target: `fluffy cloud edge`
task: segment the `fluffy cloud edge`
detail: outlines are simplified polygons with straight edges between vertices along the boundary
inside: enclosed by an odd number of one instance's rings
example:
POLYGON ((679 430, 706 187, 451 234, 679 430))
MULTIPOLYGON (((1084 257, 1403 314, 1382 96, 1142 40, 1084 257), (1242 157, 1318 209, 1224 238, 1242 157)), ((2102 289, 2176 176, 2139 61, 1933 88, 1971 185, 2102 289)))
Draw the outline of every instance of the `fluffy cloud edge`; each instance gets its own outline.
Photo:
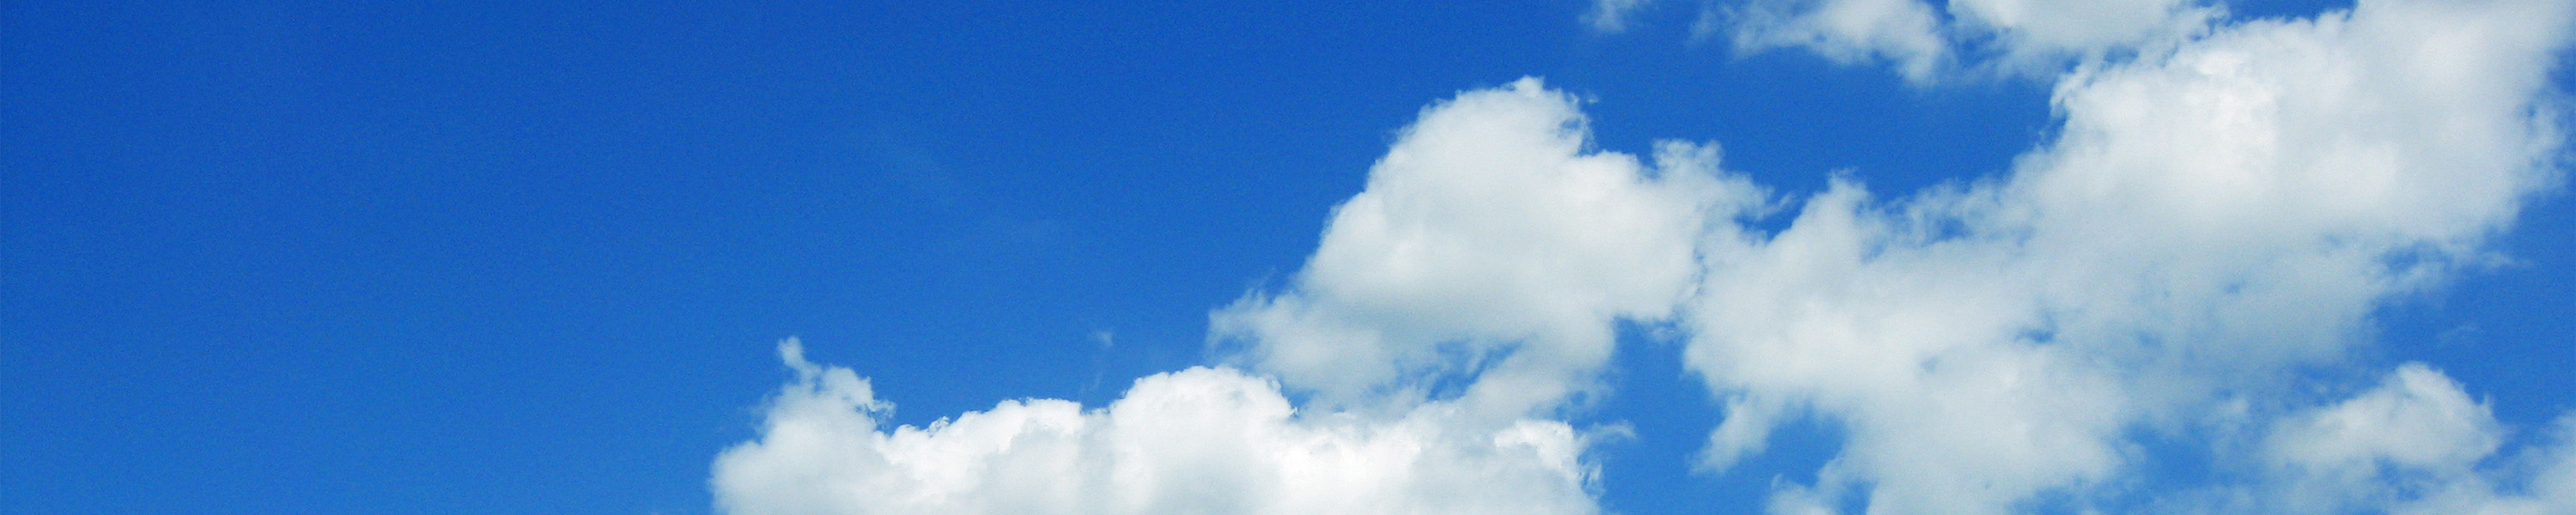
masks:
POLYGON ((1460 424, 1455 408, 1432 404, 1392 419, 1294 410, 1275 383, 1228 368, 1198 367, 1140 378, 1119 400, 1089 411, 1070 401, 1044 399, 1008 401, 922 426, 884 427, 882 418, 894 405, 874 397, 869 381, 847 368, 806 362, 800 341, 789 339, 779 345, 781 360, 797 374, 767 403, 759 437, 724 450, 714 461, 710 482, 719 512, 741 514, 846 514, 1413 513, 1582 514, 1598 512, 1592 496, 1598 468, 1582 457, 1591 436, 1559 421, 1525 419, 1499 424, 1460 424))
POLYGON ((2445 273, 2512 221, 2522 197, 2556 180, 2561 136, 2538 99, 2545 61, 2564 45, 2570 9, 2541 1, 2434 4, 2368 1, 2353 12, 2225 25, 2117 63, 2081 68, 2061 81, 2055 99, 2068 126, 2004 177, 1880 202, 1851 180, 1810 198, 1784 231, 1761 235, 1735 218, 1764 208, 1767 191, 1718 169, 1714 144, 1662 143, 1652 160, 1592 149, 1579 101, 1530 79, 1433 104, 1372 169, 1368 187, 1336 210, 1314 255, 1292 284, 1211 313, 1211 337, 1243 344, 1224 366, 1148 376, 1112 405, 1090 410, 1063 400, 1012 400, 924 427, 880 427, 884 404, 853 371, 807 363, 792 340, 780 352, 799 378, 770 402, 760 438, 723 451, 711 479, 720 509, 735 513, 907 513, 1422 512, 1470 505, 1489 513, 1594 513, 1589 437, 1558 419, 1570 400, 1596 390, 1618 320, 1677 320, 1693 334, 1684 359, 1728 406, 1700 459, 1712 471, 1764 450, 1772 427, 1791 417, 1830 417, 1853 428, 1843 450, 1808 484, 1774 483, 1773 512, 1830 513, 1857 497, 1874 513, 2003 513, 2051 491, 2085 499, 2130 471, 2136 429, 2195 435, 2188 412, 2217 405, 2217 392, 2249 392, 2268 403, 2235 423, 2275 428, 2267 450, 2282 485, 2316 480, 2321 456, 2448 470, 2441 487, 2380 495, 2405 474, 2336 479, 2338 498, 2296 502, 2270 484, 2219 490, 2195 511, 2326 511, 2357 498, 2397 512, 2460 509, 2536 512, 2562 507, 2576 475, 2563 445, 2526 448, 2513 471, 2457 464, 2494 457, 2492 417, 2438 372, 2403 366, 2378 391, 2312 410, 2265 397, 2280 385, 2226 379, 2342 359, 2373 305, 2445 273), (2346 413, 2419 421, 2457 450, 2420 457, 2304 429, 2346 413), (2312 438, 2353 444, 2331 452, 2286 443, 2312 438), (1291 406, 1282 389, 1316 393, 1316 404, 1291 406))
POLYGON ((2252 21, 2218 26, 2124 60, 2095 62, 2062 78, 2053 97, 2064 125, 2055 139, 2019 159, 2011 174, 1880 201, 1854 181, 1835 181, 1775 234, 1709 241, 1706 281, 1682 317, 1693 336, 1684 359, 1726 405, 1726 417, 1710 435, 1702 464, 1717 471, 1763 449, 1770 428, 1789 418, 1820 417, 1847 428, 1843 448, 1810 485, 1786 484, 1775 493, 1775 512, 1805 514, 1858 498, 1874 513, 2006 513, 2049 493, 2083 502, 2116 489, 2134 468, 2140 431, 2186 440, 2209 436, 2203 417, 2230 399, 2256 398, 2252 424, 2294 409, 2283 370, 2345 363, 2381 303, 2435 284, 2465 263, 2482 262, 2482 241, 2511 225, 2524 198, 2559 182, 2564 138, 2545 76, 2568 41, 2571 5, 2510 0, 2467 3, 2374 1, 2309 19, 2252 21))
POLYGON ((1370 171, 1367 187, 1334 209, 1313 255, 1284 289, 1255 292, 1210 314, 1210 339, 1225 350, 1221 358, 1281 379, 1291 389, 1312 392, 1328 407, 1404 407, 1415 403, 1450 400, 1484 417, 1509 418, 1553 412, 1600 386, 1597 378, 1610 357, 1619 320, 1664 320, 1693 286, 1698 238, 1727 229, 1709 221, 1764 207, 1766 192, 1718 169, 1719 151, 1713 144, 1664 141, 1649 158, 1593 149, 1587 119, 1574 96, 1549 89, 1537 78, 1524 78, 1498 88, 1468 91, 1425 108, 1370 171))

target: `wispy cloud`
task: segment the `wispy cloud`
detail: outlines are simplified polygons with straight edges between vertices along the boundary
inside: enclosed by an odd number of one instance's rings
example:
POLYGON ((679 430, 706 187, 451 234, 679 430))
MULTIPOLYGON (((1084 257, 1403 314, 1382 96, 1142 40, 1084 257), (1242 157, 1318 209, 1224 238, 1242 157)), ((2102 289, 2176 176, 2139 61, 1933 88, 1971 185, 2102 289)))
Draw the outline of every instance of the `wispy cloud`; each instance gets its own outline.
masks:
POLYGON ((1595 31, 1607 34, 1613 34, 1623 32, 1628 29, 1630 17, 1637 11, 1651 4, 1653 0, 1595 0, 1590 10, 1582 17, 1582 21, 1595 31))
POLYGON ((1737 2, 1705 4, 1701 21, 1694 26, 1695 37, 1726 36, 1740 54, 1794 46, 1846 64, 1888 63, 1909 81, 1926 84, 1957 76, 2051 76, 2071 62, 2169 44, 2197 34, 2225 10, 2187 0, 1962 0, 1937 4, 1920 0, 1749 0, 1737 2))

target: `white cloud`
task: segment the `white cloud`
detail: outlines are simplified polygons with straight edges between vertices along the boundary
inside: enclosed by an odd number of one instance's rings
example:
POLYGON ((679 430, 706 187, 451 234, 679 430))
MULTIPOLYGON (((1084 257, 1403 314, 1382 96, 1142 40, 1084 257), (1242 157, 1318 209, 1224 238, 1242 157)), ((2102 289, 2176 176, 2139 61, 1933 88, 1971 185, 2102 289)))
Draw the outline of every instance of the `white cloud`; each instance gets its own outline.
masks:
POLYGON ((1240 346, 1236 361, 1318 396, 1303 409, 1291 407, 1278 384, 1227 368, 1198 368, 1140 379, 1124 398, 1094 411, 1060 400, 1011 401, 924 427, 881 428, 874 415, 888 409, 852 371, 808 364, 792 340, 780 352, 800 376, 772 401, 761 437, 720 455, 712 483, 722 510, 741 513, 1593 513, 1586 437, 1562 421, 1538 419, 1594 387, 1613 343, 1616 320, 1666 318, 1698 274, 1693 249, 1707 219, 1761 206, 1761 194, 1740 181, 1717 178, 1715 146, 1660 143, 1651 167, 1626 154, 1592 151, 1576 100, 1527 78, 1502 88, 1469 92, 1426 109, 1372 171, 1367 189, 1337 208, 1313 257, 1284 292, 1254 294, 1212 314, 1212 335, 1240 346), (1453 391, 1434 391, 1443 380, 1464 385, 1453 391))
POLYGON ((1785 47, 1801 47, 1843 64, 1886 62, 1912 83, 1928 83, 1959 73, 1997 73, 2043 77, 2062 71, 2063 65, 2188 36, 2224 11, 2187 0, 1955 0, 1940 5, 1920 0, 1747 0, 1731 5, 1710 4, 1696 30, 1703 37, 1720 33, 1730 36, 1739 54, 1785 47))
POLYGON ((2042 77, 2055 74, 2067 59, 2089 59, 2147 44, 2166 42, 2191 34, 2223 14, 2223 9, 2205 6, 2191 0, 1957 0, 1946 3, 1955 32, 1966 38, 1971 51, 1992 56, 1992 65, 2002 71, 2042 77))
POLYGON ((1288 387, 1319 392, 1327 404, 1406 403, 1455 395, 1462 406, 1486 416, 1510 418, 1553 406, 1593 386, 1594 376, 1610 356, 1617 319, 1662 319, 1688 291, 1698 270, 1693 249, 1707 219, 1759 206, 1760 193, 1741 181, 1717 179, 1715 147, 1670 142, 1660 145, 1651 167, 1626 154, 1590 151, 1585 119, 1574 99, 1528 78, 1499 89, 1466 92, 1426 110, 1372 169, 1366 189, 1336 209, 1313 256, 1286 291, 1252 295, 1212 315, 1212 334, 1245 344, 1241 360, 1256 370, 1277 375, 1288 387), (1442 379, 1468 378, 1462 392, 1430 391, 1442 379))
POLYGON ((2459 385, 2439 372, 2419 364, 2401 366, 2381 387, 2340 403, 2278 421, 2265 448, 2270 462, 2289 478, 2282 489, 2268 496, 2293 513, 2332 513, 2352 510, 2355 504, 2386 507, 2396 500, 2390 476, 2411 475, 2421 482, 2456 483, 2472 480, 2472 466, 2499 448, 2503 435, 2488 406, 2472 401, 2459 385))
POLYGON ((1372 169, 1366 188, 1334 211, 1314 255, 1281 289, 1254 292, 1209 316, 1222 367, 1144 377, 1121 400, 1095 410, 1058 400, 1011 401, 925 427, 880 427, 883 404, 852 371, 806 363, 792 340, 781 353, 800 376, 773 400, 760 436, 719 456, 712 481, 721 509, 740 513, 1593 513, 1586 436, 1560 420, 1600 385, 1620 320, 1676 320, 1688 338, 1683 362, 1725 406, 1700 460, 1716 472, 1766 450, 1772 431, 1802 417, 1828 420, 1846 434, 1840 452, 1807 484, 1778 480, 1768 508, 1777 513, 1832 513, 1857 501, 1878 515, 2009 513, 2047 497, 2080 508, 2133 483, 2147 434, 2169 441, 2207 440, 2217 468, 2254 469, 2261 482, 2177 493, 2170 512, 2563 512, 2576 504, 2576 416, 2562 420, 2553 442, 2498 458, 2508 433, 2449 379, 2423 366, 2400 367, 2382 387, 2325 408, 2303 404, 2292 370, 2340 370, 2369 331, 2372 310, 2490 258, 2480 246, 2512 222, 2526 196, 2560 183, 2564 140, 2546 75, 2576 27, 2576 5, 2557 0, 2375 1, 2315 18, 2207 25, 2208 11, 2177 0, 2096 5, 1959 0, 1944 15, 1911 0, 1758 3, 1730 12, 1753 45, 1805 45, 1848 60, 1887 60, 1922 78, 1947 70, 1962 30, 1983 31, 2003 55, 2084 56, 2051 97, 2064 125, 2001 175, 1882 200, 1848 176, 1803 201, 1784 229, 1765 233, 1747 222, 1776 208, 1747 178, 1720 171, 1715 144, 1659 143, 1650 162, 1593 148, 1578 100, 1528 79, 1428 106, 1372 169))
MULTIPOLYGON (((2394 478, 2379 485, 2383 489, 2393 485, 2409 486, 2413 492, 2398 490, 2395 495, 2421 494, 2394 504, 2389 512, 2402 515, 2435 515, 2471 513, 2485 515, 2542 515, 2576 513, 2576 416, 2562 416, 2549 428, 2545 443, 2530 446, 2494 467, 2483 468, 2469 475, 2445 477, 2451 481, 2429 484, 2407 483, 2421 478, 2394 478)), ((2363 495, 2390 495, 2383 491, 2363 495)))
POLYGON ((1592 7, 1582 18, 1583 22, 1597 32, 1606 33, 1615 33, 1624 32, 1628 27, 1628 17, 1638 10, 1650 5, 1653 0, 1595 0, 1592 7))
POLYGON ((1930 7, 1914 0, 1753 0, 1735 7, 1706 9, 1693 31, 1701 38, 1723 32, 1730 36, 1736 52, 1743 54, 1784 47, 1804 47, 1841 64, 1866 64, 1885 60, 1912 82, 1929 82, 1953 60, 1939 15, 1930 7))
POLYGON ((2337 362, 2365 331, 2372 308, 2484 258, 2477 245, 2512 220, 2524 196, 2556 181, 2560 144, 2543 77, 2568 34, 2570 4, 2531 1, 2465 4, 2373 2, 2311 21, 2253 21, 2114 64, 2087 68, 2060 81, 2054 99, 2065 124, 2054 142, 2019 159, 2010 175, 1880 202, 1850 180, 1810 199, 1788 228, 1764 238, 1709 238, 1706 281, 1685 317, 1695 335, 1685 359, 1728 404, 1728 417, 1711 436, 1706 464, 1718 469, 1762 448, 1762 436, 1783 419, 1813 415, 1839 422, 1850 436, 1815 486, 1783 489, 1783 509, 1834 505, 1790 501, 1865 494, 1873 513, 2004 513, 2047 491, 2083 495, 2130 470, 2136 429, 2190 437, 2229 399, 2254 398, 2252 417, 2279 411, 2288 368, 2337 362))
POLYGON ((807 363, 797 342, 789 339, 779 351, 798 376, 771 400, 759 438, 725 450, 715 461, 711 483, 720 512, 740 514, 1136 514, 1187 513, 1296 514, 1595 514, 1588 488, 1594 469, 1579 458, 1585 438, 1562 422, 1527 420, 1470 429, 1454 422, 1455 410, 1434 404, 1389 420, 1293 409, 1273 383, 1224 368, 1196 368, 1141 378, 1123 399, 1088 412, 1069 400, 1009 401, 922 427, 883 428, 879 417, 894 407, 874 397, 868 382, 848 369, 807 363))
POLYGON ((2272 422, 2250 452, 2258 457, 2249 482, 2172 495, 2157 511, 2183 513, 2338 514, 2342 513, 2538 515, 2576 512, 2576 415, 2563 416, 2540 437, 2509 453, 2500 453, 2511 432, 2493 418, 2488 405, 2472 400, 2457 382, 2422 364, 2409 363, 2388 374, 2379 386, 2334 404, 2299 410, 2272 422))

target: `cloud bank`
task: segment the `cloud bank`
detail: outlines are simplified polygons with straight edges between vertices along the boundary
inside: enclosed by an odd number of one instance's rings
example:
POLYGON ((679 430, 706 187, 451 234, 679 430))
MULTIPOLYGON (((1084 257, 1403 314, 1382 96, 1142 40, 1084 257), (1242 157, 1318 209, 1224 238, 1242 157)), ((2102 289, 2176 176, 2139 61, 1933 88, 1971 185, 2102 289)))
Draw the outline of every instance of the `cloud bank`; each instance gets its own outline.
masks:
POLYGON ((770 401, 760 437, 722 452, 710 480, 720 511, 742 513, 1598 513, 1590 433, 1568 423, 1598 394, 1621 321, 1667 324, 1686 338, 1681 360, 1724 408, 1696 460, 1718 478, 1794 421, 1820 421, 1843 429, 1842 449, 1807 482, 1773 481, 1772 513, 1832 513, 1853 505, 1873 514, 2075 511, 2218 513, 2564 513, 2576 510, 2576 416, 2518 440, 2460 385, 2429 365, 2406 363, 2383 375, 2350 357, 2370 342, 2372 310, 2493 260, 2482 243, 2510 226, 2525 199, 2563 182, 2560 105, 2546 78, 2576 29, 2576 5, 2550 0, 2374 1, 2307 19, 2222 22, 2219 8, 2171 0, 2109 2, 1955 1, 1939 12, 1915 0, 1757 1, 1716 10, 1742 48, 1803 47, 1853 63, 1884 63, 1920 81, 1965 68, 2054 70, 2058 132, 2001 173, 1889 198, 1846 176, 1816 194, 1784 199, 1720 165, 1716 143, 1662 142, 1646 158, 1593 148, 1580 102, 1531 78, 1428 106, 1372 169, 1366 188, 1334 211, 1313 257, 1287 282, 1210 313, 1216 365, 1142 378, 1118 402, 1090 409, 1061 400, 1009 401, 923 427, 882 427, 883 403, 853 371, 807 363, 792 339, 780 351, 798 377, 770 401), (2176 441, 2226 474, 2172 490, 2141 492, 2137 475, 2176 441), (2313 394, 2318 377, 2372 386, 2340 399, 2313 394))
POLYGON ((1708 447, 1713 469, 1759 449, 1768 429, 1787 419, 1809 415, 1841 424, 1852 434, 1811 494, 1833 499, 1858 491, 1877 513, 2002 513, 2044 492, 2088 492, 2109 488, 2136 463, 2138 430, 2190 441, 2233 436, 2288 408, 2292 370, 2335 364, 2367 334, 2370 310, 2484 258, 2478 244, 2510 223, 2523 197, 2557 181, 2561 139, 2543 76, 2568 36, 2569 5, 2555 2, 2431 3, 2366 2, 2354 11, 2298 21, 2254 21, 2117 64, 2080 69, 2058 82, 2053 101, 2064 123, 2055 141, 2020 158, 2009 175, 1879 203, 1853 180, 1810 198, 1788 228, 1766 238, 1709 241, 1706 280, 1685 317, 1694 335, 1685 359, 1730 408, 1708 447))

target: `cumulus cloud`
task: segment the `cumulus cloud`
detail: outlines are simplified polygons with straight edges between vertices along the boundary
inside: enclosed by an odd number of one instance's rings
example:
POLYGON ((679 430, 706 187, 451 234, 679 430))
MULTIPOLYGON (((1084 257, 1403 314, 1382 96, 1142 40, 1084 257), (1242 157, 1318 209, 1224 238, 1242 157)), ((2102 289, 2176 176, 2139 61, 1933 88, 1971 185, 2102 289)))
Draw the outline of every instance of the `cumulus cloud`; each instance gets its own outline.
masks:
POLYGON ((2291 413, 2271 423, 2254 448, 2256 482, 2173 495, 2160 512, 2312 514, 2356 513, 2537 515, 2576 512, 2576 415, 2563 416, 2539 437, 2511 453, 2504 452, 2511 431, 2493 419, 2489 405, 2473 400, 2460 384, 2426 365, 2411 363, 2398 367, 2377 386, 2348 399, 2291 413))
POLYGON ((1668 323, 1685 339, 1681 359, 1724 409, 1696 459, 1714 475, 1766 450, 1777 428, 1812 419, 1843 429, 1840 450, 1808 481, 1772 480, 1774 513, 1982 514, 2024 511, 2040 498, 2090 511, 2134 485, 2151 440, 2205 443, 2213 469, 2245 471, 2245 481, 2177 491, 2152 504, 2166 512, 2554 513, 2576 508, 2576 415, 2523 446, 2457 383, 2427 366, 2406 364, 2360 395, 2319 406, 2294 371, 2349 378, 2377 307, 2491 259, 2482 242, 2510 225, 2526 197, 2561 183, 2565 135, 2547 75, 2576 27, 2576 5, 2557 0, 2377 1, 2307 19, 2214 23, 2212 8, 2177 0, 2120 2, 1954 1, 1939 11, 1914 0, 1761 1, 1729 10, 1740 38, 1895 64, 1909 75, 1942 73, 1968 40, 1999 56, 2082 60, 2052 91, 2061 127, 1999 174, 1884 198, 1850 175, 1791 203, 1720 167, 1716 143, 1660 142, 1646 158, 1593 148, 1581 101, 1530 78, 1427 106, 1371 169, 1366 187, 1331 213, 1314 254, 1288 280, 1209 313, 1213 367, 1140 378, 1122 399, 1095 409, 1060 400, 1013 400, 921 427, 884 427, 885 403, 851 370, 808 363, 792 339, 779 352, 798 376, 770 401, 759 437, 722 452, 711 480, 720 510, 741 513, 1595 513, 1588 435, 1567 422, 1597 392, 1622 321, 1668 323))
POLYGON ((770 401, 759 439, 728 448, 716 458, 711 483, 720 512, 784 514, 1133 514, 1190 513, 1582 514, 1597 512, 1586 488, 1595 472, 1579 458, 1585 439, 1562 422, 1527 420, 1469 430, 1451 422, 1455 411, 1434 406, 1389 419, 1295 410, 1272 382, 1225 368, 1196 368, 1142 378, 1118 401, 1091 411, 1064 400, 1009 401, 923 426, 882 427, 891 404, 875 398, 868 381, 848 369, 809 363, 793 339, 780 344, 780 355, 798 376, 770 401))
POLYGON ((731 513, 1594 513, 1587 433, 1545 417, 1597 387, 1618 320, 1668 317, 1699 271, 1693 250, 1707 218, 1759 207, 1762 195, 1740 179, 1720 179, 1715 146, 1663 142, 1649 164, 1629 154, 1593 151, 1576 99, 1527 78, 1500 88, 1467 92, 1426 109, 1371 172, 1367 188, 1335 210, 1314 256, 1283 291, 1257 292, 1211 314, 1212 337, 1233 347, 1230 361, 1250 368, 1198 368, 1143 378, 1118 401, 1092 411, 1062 400, 1009 401, 922 427, 882 428, 878 417, 889 409, 852 370, 809 364, 793 339, 780 352, 799 377, 772 400, 760 438, 720 454, 711 481, 721 510, 731 513), (1282 396, 1283 385, 1314 398, 1301 409, 1282 396))
POLYGON ((2503 437, 2487 406, 2472 400, 2457 384, 2439 372, 2419 364, 2407 364, 2391 375, 2383 386, 2346 401, 2279 421, 2266 448, 2269 461, 2294 480, 2275 498, 2297 513, 2339 512, 2350 508, 2344 504, 2364 501, 2373 506, 2386 506, 2388 499, 2371 499, 2390 494, 2385 476, 2419 473, 2425 480, 2448 482, 2465 481, 2476 461, 2495 452, 2503 437))
MULTIPOLYGON (((2502 515, 2532 515, 2576 513, 2576 416, 2563 416, 2550 426, 2543 442, 2529 446, 2495 466, 2480 468, 2469 473, 2440 476, 2441 481, 2427 482, 2420 476, 2406 477, 2404 471, 2384 477, 2376 484, 2363 483, 2359 495, 2347 493, 2346 498, 2379 499, 2396 498, 2389 511, 2401 515, 2427 515, 2468 513, 2502 515)), ((2481 457, 2481 461, 2499 459, 2493 455, 2481 457)))
POLYGON ((2127 471, 2140 429, 2188 438, 2247 420, 2208 420, 2226 402, 2254 399, 2253 416, 2286 408, 2274 400, 2294 367, 2336 363, 2365 331, 2371 309, 2480 259, 2478 243, 2511 222, 2524 196, 2556 181, 2561 141, 2543 77, 2567 37, 2571 6, 2558 1, 2472 3, 2364 2, 2357 10, 2307 20, 2248 22, 2130 60, 2083 70, 2060 81, 2053 97, 2064 124, 2055 141, 2019 159, 2009 175, 1881 202, 1848 179, 1809 199, 1788 228, 1767 237, 1707 240, 1707 280, 1685 316, 1695 335, 1685 357, 1731 412, 1710 439, 1707 465, 1719 469, 1760 448, 1761 436, 1784 419, 1813 415, 1847 426, 1848 442, 1815 485, 1784 490, 1785 499, 1864 496, 1872 513, 2003 513, 2044 492, 2086 492, 2127 471))
POLYGON ((1372 169, 1366 189, 1335 209, 1314 255, 1284 291, 1255 293, 1211 315, 1214 337, 1244 346, 1240 359, 1255 370, 1275 374, 1290 388, 1315 391, 1327 403, 1408 402, 1454 397, 1471 411, 1506 418, 1551 406, 1593 387, 1594 376, 1610 356, 1618 319, 1663 319, 1689 290, 1696 275, 1695 240, 1712 229, 1704 221, 1760 206, 1762 194, 1740 179, 1719 179, 1716 147, 1667 141, 1658 148, 1651 166, 1625 153, 1589 151, 1587 123, 1575 99, 1528 78, 1501 88, 1462 93, 1456 99, 1429 107, 1372 169), (1464 378, 1462 392, 1435 391, 1436 384, 1464 378))

